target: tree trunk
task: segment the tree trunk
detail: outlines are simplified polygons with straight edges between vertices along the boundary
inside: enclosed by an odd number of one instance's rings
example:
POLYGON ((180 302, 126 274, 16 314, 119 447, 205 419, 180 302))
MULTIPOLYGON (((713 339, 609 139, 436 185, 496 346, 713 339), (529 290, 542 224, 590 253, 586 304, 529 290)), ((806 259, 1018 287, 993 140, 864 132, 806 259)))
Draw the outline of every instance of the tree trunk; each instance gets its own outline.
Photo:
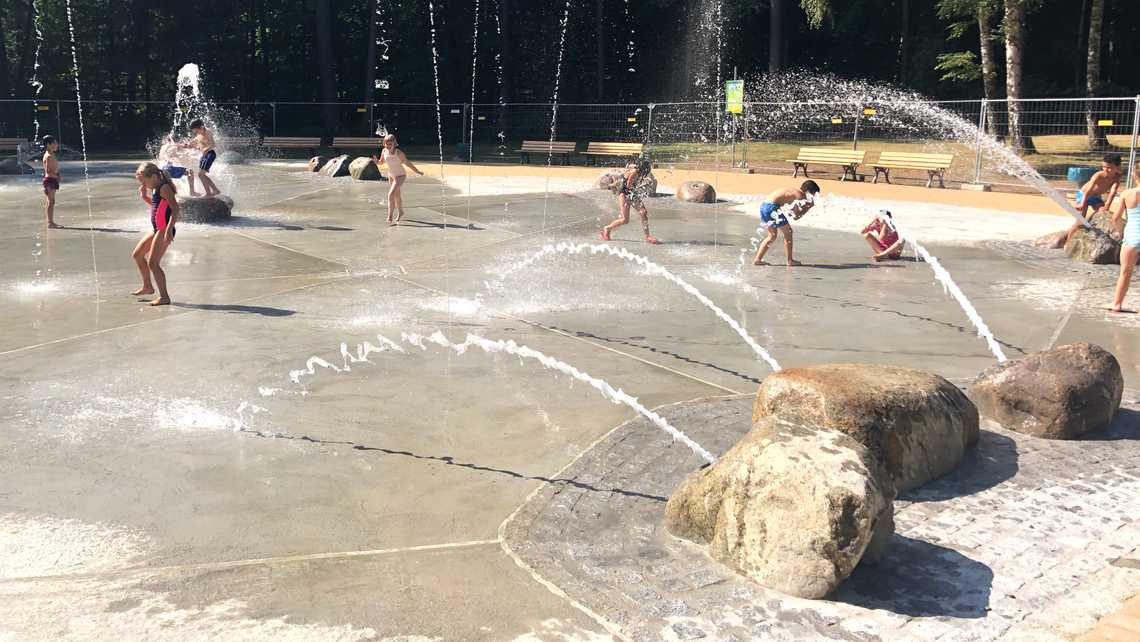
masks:
POLYGON ((0 97, 7 98, 11 97, 10 85, 9 83, 10 75, 6 42, 6 33, 4 25, 4 14, 0 11, 0 97))
POLYGON ((257 50, 257 0, 249 0, 247 14, 247 47, 246 68, 245 101, 252 101, 256 98, 257 50))
POLYGON ((901 0, 901 23, 898 50, 898 72, 897 77, 900 84, 906 84, 909 75, 910 55, 910 0, 901 0))
POLYGON ((337 132, 337 114, 336 105, 330 104, 336 101, 336 81, 333 55, 331 25, 331 0, 314 0, 315 8, 315 23, 317 51, 317 57, 319 69, 322 110, 325 130, 326 134, 335 136, 337 132))
POLYGON ((1021 104, 1023 61, 1025 11, 1024 0, 1005 0, 1004 25, 1006 56, 1006 93, 1008 101, 1008 117, 1009 135, 1008 142, 1018 153, 1033 153, 1032 139, 1024 135, 1021 104))
MULTIPOLYGON (((996 54, 994 47, 994 37, 991 23, 993 16, 993 7, 987 2, 979 2, 977 16, 980 40, 980 58, 982 74, 984 97, 987 101, 996 99, 998 95, 997 81, 998 77, 996 54)), ((995 113, 990 108, 987 112, 986 126, 988 133, 992 136, 998 135, 995 113)))
POLYGON ((771 0, 770 14, 769 51, 769 73, 779 73, 784 67, 784 17, 785 13, 784 6, 784 0, 771 0))
MULTIPOLYGON (((1087 96, 1091 98, 1097 96, 1100 90, 1102 35, 1104 24, 1104 16, 1105 0, 1092 0, 1089 24, 1086 72, 1086 86, 1087 96)), ((1086 120, 1089 150, 1102 151, 1108 148, 1108 142, 1104 130, 1097 125, 1098 117, 1096 113, 1094 103, 1091 101, 1086 104, 1086 120)))
MULTIPOLYGON (((21 80, 30 78, 31 66, 33 63, 35 47, 32 44, 32 38, 34 31, 34 22, 35 10, 33 4, 33 0, 27 0, 26 7, 26 12, 22 37, 22 43, 18 46, 21 53, 20 63, 18 67, 18 78, 21 80)), ((42 76, 39 80, 43 81, 42 76)))
POLYGON ((596 62, 596 89, 595 94, 597 102, 602 102, 604 96, 605 78, 606 54, 606 36, 604 16, 604 0, 595 0, 595 16, 596 62))
MULTIPOLYGON (((1075 51, 1080 52, 1087 52, 1088 21, 1090 10, 1090 0, 1082 0, 1081 11, 1079 18, 1079 23, 1077 33, 1077 42, 1075 51)), ((1074 87, 1084 87, 1083 77, 1085 73, 1085 67, 1087 64, 1087 59, 1083 61, 1077 55, 1073 70, 1074 74, 1074 87)))

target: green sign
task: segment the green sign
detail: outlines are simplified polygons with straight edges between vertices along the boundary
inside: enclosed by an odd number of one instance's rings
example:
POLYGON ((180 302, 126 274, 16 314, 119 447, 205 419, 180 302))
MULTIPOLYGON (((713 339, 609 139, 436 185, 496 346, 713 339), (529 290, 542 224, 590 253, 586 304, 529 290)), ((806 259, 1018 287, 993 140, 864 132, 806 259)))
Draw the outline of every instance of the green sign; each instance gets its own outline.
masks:
POLYGON ((739 114, 743 112, 744 94, 744 80, 731 80, 725 83, 726 110, 728 113, 739 114))

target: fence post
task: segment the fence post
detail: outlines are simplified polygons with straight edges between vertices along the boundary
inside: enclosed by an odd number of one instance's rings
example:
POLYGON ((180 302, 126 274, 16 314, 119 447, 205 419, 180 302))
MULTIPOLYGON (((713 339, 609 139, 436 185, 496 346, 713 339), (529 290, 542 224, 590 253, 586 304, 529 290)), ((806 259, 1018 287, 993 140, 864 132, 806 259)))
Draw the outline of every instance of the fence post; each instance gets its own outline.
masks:
MULTIPOLYGON (((61 101, 56 99, 57 128, 56 136, 59 140, 63 140, 62 128, 61 113, 61 101)), ((1135 144, 1132 146, 1135 147, 1135 144)))
POLYGON ((1140 94, 1135 98, 1135 104, 1132 135, 1130 149, 1129 164, 1127 173, 1128 175, 1128 188, 1133 187, 1133 170, 1136 166, 1138 147, 1138 137, 1140 137, 1140 94))
POLYGON ((269 103, 271 107, 272 117, 272 131, 274 136, 278 135, 277 134, 277 119, 276 108, 277 106, 275 102, 269 103))
POLYGON ((653 112, 655 105, 656 104, 650 103, 647 106, 648 114, 647 121, 646 134, 646 138, 645 145, 651 145, 652 122, 653 112))
POLYGON ((978 133, 976 139, 976 147, 975 170, 974 184, 981 184, 980 178, 982 163, 982 147, 981 142, 984 135, 988 104, 987 100, 984 97, 981 101, 978 125, 978 133))
POLYGON ((857 107, 855 125, 853 137, 853 150, 857 150, 859 128, 862 112, 863 106, 857 107))

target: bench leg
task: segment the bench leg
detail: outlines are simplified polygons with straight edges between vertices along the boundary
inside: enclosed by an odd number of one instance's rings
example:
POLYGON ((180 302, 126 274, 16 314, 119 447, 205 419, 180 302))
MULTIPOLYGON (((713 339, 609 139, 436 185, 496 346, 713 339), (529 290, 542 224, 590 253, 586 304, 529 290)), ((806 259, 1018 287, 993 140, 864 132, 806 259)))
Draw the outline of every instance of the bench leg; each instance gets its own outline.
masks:
POLYGON ((944 178, 944 171, 939 171, 938 174, 938 179, 940 184, 940 188, 945 189, 944 178))
POLYGON ((844 171, 843 175, 841 178, 841 182, 845 181, 850 174, 852 180, 856 180, 856 173, 854 165, 848 165, 843 167, 844 171))
POLYGON ((877 184, 879 178, 881 174, 889 185, 890 183, 889 168, 879 168, 874 168, 875 172, 875 177, 872 184, 877 184))

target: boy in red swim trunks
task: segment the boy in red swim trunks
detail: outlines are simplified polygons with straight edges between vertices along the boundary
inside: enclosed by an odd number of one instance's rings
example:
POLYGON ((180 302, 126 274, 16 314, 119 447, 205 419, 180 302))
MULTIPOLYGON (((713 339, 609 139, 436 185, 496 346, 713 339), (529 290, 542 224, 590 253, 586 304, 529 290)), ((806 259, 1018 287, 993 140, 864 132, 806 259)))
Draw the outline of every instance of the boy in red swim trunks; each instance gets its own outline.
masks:
MULTIPOLYGON (((900 259, 905 242, 901 239, 893 226, 886 224, 882 218, 877 217, 862 229, 861 233, 874 252, 870 258, 876 262, 886 260, 895 260, 900 259)), ((892 219, 891 213, 886 210, 881 210, 881 214, 888 220, 892 219)))
POLYGON ((60 188, 60 178, 59 163, 56 154, 60 146, 52 135, 44 135, 42 141, 45 150, 42 160, 44 175, 42 181, 43 191, 45 195, 45 210, 48 228, 58 229, 63 227, 54 221, 55 194, 60 188))

